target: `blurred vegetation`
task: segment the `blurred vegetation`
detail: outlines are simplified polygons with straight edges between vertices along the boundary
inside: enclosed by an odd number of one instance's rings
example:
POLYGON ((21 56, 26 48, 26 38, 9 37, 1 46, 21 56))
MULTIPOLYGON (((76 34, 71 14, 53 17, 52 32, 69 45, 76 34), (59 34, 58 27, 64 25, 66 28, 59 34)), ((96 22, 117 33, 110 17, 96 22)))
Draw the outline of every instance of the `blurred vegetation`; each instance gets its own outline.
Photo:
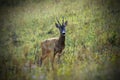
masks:
POLYGON ((120 80, 118 79, 120 72, 120 17, 120 10, 119 1, 115 0, 91 0, 93 1, 87 0, 1 0, 0 3, 0 79, 3 80, 120 80), (47 59, 42 67, 37 66, 36 62, 39 58, 41 54, 40 42, 46 39, 53 37, 58 37, 59 35, 57 28, 55 28, 56 17, 61 20, 63 16, 68 22, 66 37, 66 47, 61 58, 61 63, 59 64, 55 63, 55 67, 56 69, 52 72, 50 64, 47 59))

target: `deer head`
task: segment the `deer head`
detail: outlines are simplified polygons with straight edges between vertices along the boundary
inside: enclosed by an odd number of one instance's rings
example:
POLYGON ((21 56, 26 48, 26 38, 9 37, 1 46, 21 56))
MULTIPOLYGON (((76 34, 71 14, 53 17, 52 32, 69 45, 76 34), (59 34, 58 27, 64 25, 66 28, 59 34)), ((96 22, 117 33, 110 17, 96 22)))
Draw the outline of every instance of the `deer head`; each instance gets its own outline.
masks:
POLYGON ((66 31, 65 27, 66 27, 68 22, 66 20, 64 23, 64 19, 63 17, 62 24, 60 24, 60 23, 57 18, 57 22, 59 23, 55 23, 55 26, 59 29, 60 33, 60 35, 65 36, 66 31))

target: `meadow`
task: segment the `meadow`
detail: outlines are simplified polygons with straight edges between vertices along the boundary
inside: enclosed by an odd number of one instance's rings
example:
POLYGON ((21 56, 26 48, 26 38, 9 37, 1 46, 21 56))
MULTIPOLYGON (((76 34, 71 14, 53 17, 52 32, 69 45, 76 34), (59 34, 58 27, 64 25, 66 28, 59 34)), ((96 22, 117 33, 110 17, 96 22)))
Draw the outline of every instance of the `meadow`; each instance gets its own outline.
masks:
POLYGON ((17 0, 19 1, 14 0, 10 0, 3 3, 1 1, 0 12, 0 68, 0 79, 3 80, 119 80, 120 68, 120 15, 120 11, 119 2, 116 0, 87 0, 39 0, 17 0), (61 63, 59 64, 55 61, 55 70, 53 71, 50 63, 49 58, 45 60, 43 65, 44 66, 40 67, 36 64, 41 55, 41 48, 40 44, 43 40, 54 37, 59 37, 59 30, 55 27, 56 17, 61 21, 63 16, 68 22, 66 29, 66 39, 65 43, 66 45, 61 58, 61 63))

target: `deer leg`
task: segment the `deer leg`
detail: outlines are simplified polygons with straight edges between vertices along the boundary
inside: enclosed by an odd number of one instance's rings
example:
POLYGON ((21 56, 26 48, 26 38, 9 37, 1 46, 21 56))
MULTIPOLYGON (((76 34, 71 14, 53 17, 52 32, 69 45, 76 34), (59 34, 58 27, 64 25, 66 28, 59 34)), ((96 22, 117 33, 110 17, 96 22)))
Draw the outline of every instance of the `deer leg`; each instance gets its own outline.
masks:
POLYGON ((39 63, 40 66, 42 66, 42 64, 43 60, 48 56, 46 55, 45 55, 41 57, 39 63))
POLYGON ((52 66, 53 71, 54 69, 54 62, 55 56, 57 53, 58 52, 54 52, 53 57, 51 62, 52 66))
POLYGON ((39 64, 40 68, 42 65, 42 57, 41 57, 38 64, 39 64))
POLYGON ((57 61, 59 65, 60 61, 61 54, 58 54, 58 60, 57 61))
POLYGON ((46 52, 43 46, 42 49, 42 55, 38 62, 38 64, 41 68, 43 60, 47 57, 46 52))
POLYGON ((61 63, 60 58, 63 53, 62 54, 62 49, 61 51, 59 51, 58 56, 58 60, 57 61, 59 65, 61 63))

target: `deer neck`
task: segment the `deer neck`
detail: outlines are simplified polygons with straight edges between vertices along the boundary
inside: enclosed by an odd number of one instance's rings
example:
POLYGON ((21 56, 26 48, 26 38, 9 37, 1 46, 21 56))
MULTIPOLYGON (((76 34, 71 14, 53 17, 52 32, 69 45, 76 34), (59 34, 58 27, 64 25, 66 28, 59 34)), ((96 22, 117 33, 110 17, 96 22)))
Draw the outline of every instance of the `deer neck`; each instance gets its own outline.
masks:
POLYGON ((58 42, 59 44, 64 46, 65 44, 65 36, 60 35, 58 42))

